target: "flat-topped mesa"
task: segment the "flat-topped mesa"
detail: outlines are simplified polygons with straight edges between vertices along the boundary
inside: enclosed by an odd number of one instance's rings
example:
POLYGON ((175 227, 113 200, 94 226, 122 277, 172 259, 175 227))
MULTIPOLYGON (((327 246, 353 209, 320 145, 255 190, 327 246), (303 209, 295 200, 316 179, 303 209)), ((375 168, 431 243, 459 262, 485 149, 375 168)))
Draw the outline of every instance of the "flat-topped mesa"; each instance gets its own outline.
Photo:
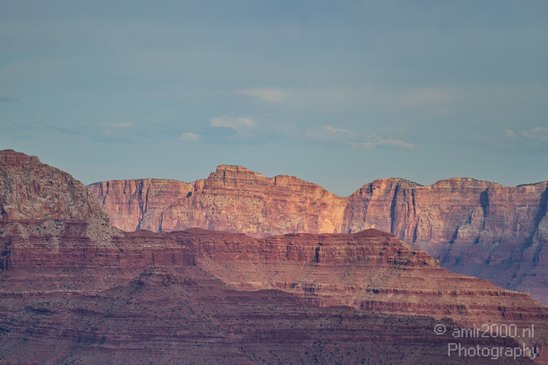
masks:
POLYGON ((34 220, 87 220, 93 217, 104 216, 98 203, 86 189, 84 185, 65 172, 40 162, 39 158, 30 156, 11 150, 2 150, 0 154, 0 220, 5 221, 34 220))

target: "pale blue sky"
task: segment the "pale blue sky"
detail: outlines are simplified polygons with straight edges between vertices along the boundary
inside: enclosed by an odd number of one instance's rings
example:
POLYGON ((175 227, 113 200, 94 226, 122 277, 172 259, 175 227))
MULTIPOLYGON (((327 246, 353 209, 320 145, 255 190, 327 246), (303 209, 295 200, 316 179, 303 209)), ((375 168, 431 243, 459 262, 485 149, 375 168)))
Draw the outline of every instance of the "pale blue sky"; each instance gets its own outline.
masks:
POLYGON ((425 184, 453 176, 470 176, 511 185, 548 179, 548 2, 544 1, 209 1, 0 1, 0 146, 38 155, 45 162, 63 168, 85 183, 108 179, 138 177, 176 178, 188 181, 205 177, 220 163, 243 165, 268 175, 291 174, 320 184, 344 196, 374 178, 400 176, 425 184))

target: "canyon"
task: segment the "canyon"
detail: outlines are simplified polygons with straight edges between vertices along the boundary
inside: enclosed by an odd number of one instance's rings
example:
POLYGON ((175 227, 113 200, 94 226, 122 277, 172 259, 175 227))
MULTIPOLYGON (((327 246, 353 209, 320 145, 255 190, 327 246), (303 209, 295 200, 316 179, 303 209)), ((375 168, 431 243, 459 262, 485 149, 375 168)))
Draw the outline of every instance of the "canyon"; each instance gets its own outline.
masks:
MULTIPOLYGON (((355 226, 350 232, 337 232, 337 219, 349 217, 346 201, 316 186, 286 177, 279 179, 280 192, 269 202, 282 205, 291 200, 296 221, 272 222, 271 227, 296 230, 288 234, 251 235, 218 231, 225 225, 247 227, 246 234, 272 216, 254 218, 245 208, 259 209, 261 188, 254 192, 234 190, 224 203, 213 195, 214 184, 240 184, 226 175, 211 184, 201 181, 203 190, 186 192, 183 183, 173 182, 183 195, 177 199, 191 199, 197 193, 212 196, 200 204, 216 208, 208 211, 189 212, 187 217, 205 220, 219 230, 171 226, 178 218, 166 211, 161 228, 147 230, 151 218, 138 218, 143 226, 128 229, 102 211, 106 201, 97 201, 94 192, 64 172, 44 164, 36 158, 12 151, 0 151, 0 250, 0 364, 83 364, 92 363, 173 364, 382 364, 485 364, 493 362, 487 357, 447 356, 448 343, 456 341, 452 330, 487 324, 514 326, 520 330, 535 328, 534 335, 515 338, 496 336, 457 339, 463 346, 506 347, 528 346, 538 352, 538 357, 500 358, 498 363, 548 363, 548 308, 527 294, 500 288, 484 280, 445 270, 438 260, 387 232, 355 226), (241 208, 242 220, 211 222, 210 217, 234 212, 241 208), (304 185, 315 191, 313 197, 290 193, 304 185), (318 213, 313 218, 299 213, 301 208, 318 207, 318 213), (329 211, 323 198, 341 206, 341 211, 329 211), (448 331, 437 335, 433 329, 442 323, 448 331), (331 232, 302 233, 305 229, 331 232), (248 196, 243 205, 237 194, 248 196)), ((149 189, 122 209, 136 209, 137 213, 148 214, 149 204, 161 195, 149 189)), ((281 209, 270 213, 286 219, 281 209)), ((234 167, 238 174, 251 172, 234 167)), ((257 180, 257 186, 270 181, 257 180)))
POLYGON ((484 278, 502 287, 528 292, 541 301, 548 304, 548 253, 545 247, 548 240, 548 182, 508 187, 496 183, 468 178, 452 178, 425 186, 400 178, 379 179, 364 185, 349 197, 339 197, 316 185, 291 176, 268 177, 240 166, 220 165, 208 178, 189 183, 175 180, 143 179, 106 181, 89 185, 87 189, 96 198, 114 226, 124 231, 147 230, 158 232, 166 232, 197 228, 243 233, 258 237, 295 233, 352 233, 372 228, 390 233, 439 259, 443 267, 455 272, 484 278))

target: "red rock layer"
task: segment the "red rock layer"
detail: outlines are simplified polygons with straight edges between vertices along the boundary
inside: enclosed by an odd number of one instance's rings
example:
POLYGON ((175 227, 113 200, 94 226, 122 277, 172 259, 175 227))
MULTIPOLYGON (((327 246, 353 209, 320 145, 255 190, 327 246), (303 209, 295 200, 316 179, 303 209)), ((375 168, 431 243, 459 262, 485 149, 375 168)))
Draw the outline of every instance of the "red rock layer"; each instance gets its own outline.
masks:
POLYGON ((109 181, 91 185, 88 189, 96 197, 114 225, 122 230, 129 231, 144 229, 155 231, 172 231, 195 227, 255 234, 277 234, 291 232, 338 232, 345 208, 345 199, 335 196, 318 186, 290 176, 280 176, 269 178, 242 167, 222 165, 206 179, 190 183, 171 180, 146 179, 109 181))
MULTIPOLYGON (((434 323, 443 322, 451 329, 487 323, 514 325, 520 330, 535 327, 534 336, 515 338, 465 338, 458 341, 465 346, 535 346, 541 352, 535 363, 547 363, 548 327, 548 309, 525 294, 500 289, 484 281, 447 272, 432 258, 388 234, 373 230, 349 234, 296 234, 258 239, 239 234, 199 230, 165 233, 142 231, 124 233, 111 228, 96 209, 65 209, 65 203, 72 207, 93 206, 91 197, 81 194, 82 187, 68 177, 65 185, 59 177, 59 187, 76 200, 64 202, 44 177, 54 175, 58 171, 34 160, 26 165, 31 174, 10 173, 1 193, 5 197, 19 196, 17 191, 27 180, 39 182, 37 200, 29 193, 11 212, 27 212, 24 216, 6 214, 0 226, 0 363, 17 364, 42 363, 166 363, 292 364, 313 363, 470 363, 469 357, 447 357, 448 342, 455 342, 454 335, 436 336, 433 332, 434 323)), ((491 363, 490 358, 477 358, 475 363, 491 363)), ((503 358, 502 363, 516 363, 513 359, 503 358)), ((521 357, 517 363, 531 363, 521 357)))
MULTIPOLYGON (((444 322, 450 330, 482 323, 515 324, 520 330, 535 325, 535 339, 461 339, 465 346, 499 346, 538 345, 542 354, 548 342, 548 309, 524 294, 503 290, 481 280, 450 273, 440 268, 435 260, 389 235, 372 230, 350 235, 293 235, 256 239, 244 235, 200 230, 159 234, 143 231, 118 235, 101 242, 89 238, 87 223, 82 221, 57 222, 56 232, 52 231, 47 221, 0 223, 0 238, 4 244, 4 266, 0 273, 0 354, 3 361, 11 364, 46 363, 177 363, 230 364, 263 363, 267 364, 398 363, 468 363, 469 359, 447 356, 447 343, 455 340, 449 335, 435 336, 433 325, 444 322)), ((489 359, 474 359, 474 363, 490 363, 489 359)), ((547 358, 539 357, 536 362, 541 363, 547 358)), ((515 363, 504 358, 502 363, 515 363)))
POLYGON ((459 179, 455 178, 438 182, 431 186, 421 186, 404 180, 394 179, 378 180, 363 187, 351 196, 346 210, 343 231, 352 232, 371 227, 388 231, 439 258, 443 266, 452 270, 481 277, 505 287, 528 291, 543 301, 548 302, 548 283, 547 278, 548 254, 544 248, 548 239, 548 221, 546 210, 548 203, 548 182, 514 187, 505 187, 498 184, 470 179, 459 179))
POLYGON ((424 186, 402 179, 381 179, 365 185, 349 197, 343 198, 331 194, 320 187, 295 178, 285 176, 269 178, 241 167, 220 165, 207 179, 190 183, 162 180, 132 180, 103 182, 91 185, 87 188, 97 198, 115 226, 127 231, 143 228, 155 231, 171 231, 195 227, 245 233, 259 236, 290 233, 349 233, 371 228, 389 232, 438 257, 444 266, 458 272, 480 276, 505 287, 528 291, 548 304, 548 254, 544 248, 548 239, 548 182, 514 187, 507 187, 494 183, 466 178, 456 178, 440 181, 430 186, 424 186))

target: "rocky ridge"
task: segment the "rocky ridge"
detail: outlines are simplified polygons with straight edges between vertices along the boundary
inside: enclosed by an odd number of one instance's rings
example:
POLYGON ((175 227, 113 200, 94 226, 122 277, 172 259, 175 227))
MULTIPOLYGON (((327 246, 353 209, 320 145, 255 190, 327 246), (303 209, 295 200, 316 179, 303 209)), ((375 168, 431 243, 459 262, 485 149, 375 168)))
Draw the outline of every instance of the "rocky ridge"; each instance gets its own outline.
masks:
POLYGON ((454 178, 440 181, 430 186, 425 186, 399 178, 382 179, 366 184, 349 197, 339 197, 314 184, 293 177, 281 176, 269 178, 239 166, 220 165, 207 179, 189 183, 170 180, 149 179, 108 181, 89 185, 88 189, 96 198, 115 226, 126 231, 146 229, 158 232, 181 230, 194 227, 244 233, 259 236, 292 233, 350 233, 372 228, 388 232, 418 248, 422 248, 441 261, 443 266, 457 272, 478 276, 507 288, 523 290, 548 303, 548 253, 545 248, 548 240, 548 182, 508 187, 495 183, 467 178, 454 178))
MULTIPOLYGON (((96 216, 70 212, 53 220, 35 208, 33 215, 21 217, 11 215, 0 222, 0 235, 2 264, 0 274, 0 363, 18 364, 125 363, 223 363, 306 364, 360 363, 445 364, 492 363, 488 358, 447 357, 447 343, 455 340, 448 333, 439 337, 433 333, 433 326, 442 322, 450 329, 481 323, 513 324, 522 329, 535 326, 535 337, 517 338, 462 339, 462 344, 468 346, 533 346, 541 352, 534 362, 541 364, 547 361, 545 350, 548 343, 548 309, 525 294, 501 289, 481 280, 447 272, 431 257, 388 234, 374 230, 348 234, 297 234, 259 238, 236 234, 193 229, 182 232, 117 232, 108 226, 96 225, 94 235, 88 234, 96 216)), ((46 180, 39 190, 54 198, 44 205, 47 212, 63 210, 46 180)), ((14 187, 25 185, 26 175, 18 175, 0 194, 14 197, 14 187)), ((48 177, 50 167, 35 161, 26 168, 43 168, 48 177)), ((78 196, 79 185, 72 181, 64 189, 76 186, 73 196, 78 196)), ((531 359, 519 358, 517 363, 532 363, 531 359)), ((503 358, 499 363, 515 363, 513 359, 503 358)), ((35 204, 29 195, 28 204, 35 204)))

